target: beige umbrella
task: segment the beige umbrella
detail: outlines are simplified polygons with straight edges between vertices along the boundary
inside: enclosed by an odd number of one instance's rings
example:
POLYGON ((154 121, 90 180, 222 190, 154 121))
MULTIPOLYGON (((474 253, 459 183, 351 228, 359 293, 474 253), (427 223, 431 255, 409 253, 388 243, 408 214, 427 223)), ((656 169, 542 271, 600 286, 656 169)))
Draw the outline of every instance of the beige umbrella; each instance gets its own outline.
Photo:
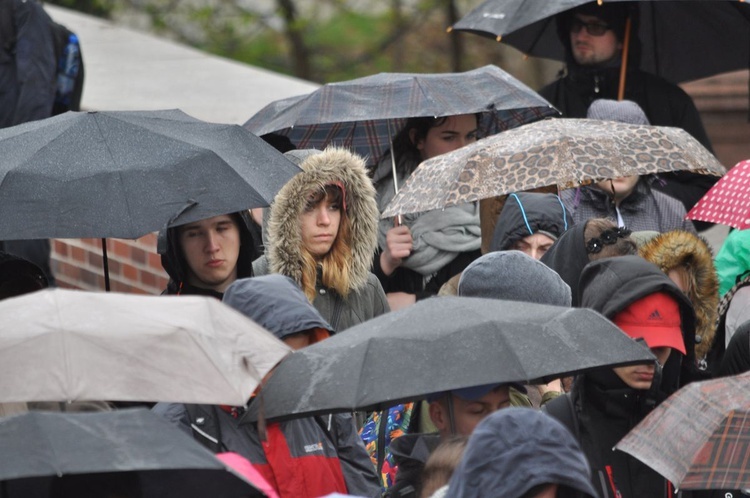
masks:
POLYGON ((213 404, 244 405, 263 377, 290 351, 288 347, 264 329, 233 309, 212 298, 197 296, 145 296, 115 293, 98 293, 57 289, 49 289, 0 302, 0 402, 104 400, 133 401, 156 401, 213 404))
POLYGON ((725 169, 712 154, 688 133, 678 128, 629 124, 589 119, 548 119, 529 124, 488 137, 449 153, 434 157, 420 164, 385 210, 383 217, 427 211, 549 185, 557 185, 562 189, 606 179, 681 170, 720 176, 725 173, 725 169))

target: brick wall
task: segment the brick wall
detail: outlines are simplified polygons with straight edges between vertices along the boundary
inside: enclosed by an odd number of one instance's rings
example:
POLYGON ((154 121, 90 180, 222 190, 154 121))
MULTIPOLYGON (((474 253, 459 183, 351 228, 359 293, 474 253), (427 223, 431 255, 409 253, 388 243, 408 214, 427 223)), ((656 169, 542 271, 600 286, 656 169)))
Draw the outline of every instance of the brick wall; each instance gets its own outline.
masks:
MULTIPOLYGON (((160 258, 156 251, 156 234, 149 234, 136 240, 118 239, 107 239, 108 261, 111 291, 145 294, 159 294, 166 286, 168 277, 161 266, 160 258)), ((90 290, 105 290, 101 239, 54 239, 52 243, 52 269, 60 287, 90 290)))

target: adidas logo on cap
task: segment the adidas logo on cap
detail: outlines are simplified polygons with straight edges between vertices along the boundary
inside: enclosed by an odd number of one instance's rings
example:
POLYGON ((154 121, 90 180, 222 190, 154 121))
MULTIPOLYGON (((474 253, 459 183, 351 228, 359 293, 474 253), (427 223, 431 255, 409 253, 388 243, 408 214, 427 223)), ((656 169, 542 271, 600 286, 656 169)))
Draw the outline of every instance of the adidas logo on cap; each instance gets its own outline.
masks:
POLYGON ((661 315, 658 310, 659 309, 654 309, 654 311, 648 316, 648 320, 659 320, 659 321, 663 320, 662 316, 661 315))

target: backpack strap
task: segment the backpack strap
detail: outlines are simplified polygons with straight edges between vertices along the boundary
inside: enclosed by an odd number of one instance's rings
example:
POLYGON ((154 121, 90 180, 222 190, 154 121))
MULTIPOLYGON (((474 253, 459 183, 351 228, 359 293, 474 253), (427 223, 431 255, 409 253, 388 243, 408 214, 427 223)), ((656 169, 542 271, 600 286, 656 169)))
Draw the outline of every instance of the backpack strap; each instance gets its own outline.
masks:
POLYGON ((580 441, 580 430, 578 422, 578 418, 575 409, 570 393, 565 393, 549 401, 540 408, 549 415, 556 419, 569 429, 571 433, 575 436, 576 440, 580 441))
POLYGON ((216 411, 217 407, 212 405, 188 404, 184 405, 188 417, 189 423, 194 439, 214 453, 225 451, 220 428, 216 411))

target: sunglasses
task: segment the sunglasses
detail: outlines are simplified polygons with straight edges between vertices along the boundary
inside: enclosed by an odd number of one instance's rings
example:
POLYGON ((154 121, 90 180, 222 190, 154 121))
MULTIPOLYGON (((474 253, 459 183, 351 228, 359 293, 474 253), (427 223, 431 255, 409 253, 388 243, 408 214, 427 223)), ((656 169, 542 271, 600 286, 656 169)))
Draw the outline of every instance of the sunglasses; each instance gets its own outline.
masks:
POLYGON ((575 34, 579 33, 581 29, 585 28, 588 34, 592 36, 602 36, 610 29, 609 25, 602 23, 587 23, 577 18, 573 18, 570 25, 570 32, 575 34))

